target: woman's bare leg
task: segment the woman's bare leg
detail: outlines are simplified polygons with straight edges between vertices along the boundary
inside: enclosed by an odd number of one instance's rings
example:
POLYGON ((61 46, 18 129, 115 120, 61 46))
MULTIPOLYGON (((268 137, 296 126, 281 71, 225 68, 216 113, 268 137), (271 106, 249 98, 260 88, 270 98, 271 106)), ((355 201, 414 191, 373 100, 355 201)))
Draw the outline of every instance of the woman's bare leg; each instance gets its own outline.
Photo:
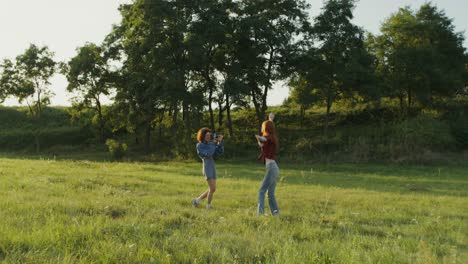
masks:
POLYGON ((208 196, 209 192, 209 188, 208 190, 202 193, 198 198, 201 202, 202 199, 204 199, 208 196))
POLYGON ((209 186, 208 195, 207 194, 208 199, 207 203, 210 204, 211 204, 212 198, 213 200, 213 195, 216 190, 216 179, 208 179, 207 182, 209 186))

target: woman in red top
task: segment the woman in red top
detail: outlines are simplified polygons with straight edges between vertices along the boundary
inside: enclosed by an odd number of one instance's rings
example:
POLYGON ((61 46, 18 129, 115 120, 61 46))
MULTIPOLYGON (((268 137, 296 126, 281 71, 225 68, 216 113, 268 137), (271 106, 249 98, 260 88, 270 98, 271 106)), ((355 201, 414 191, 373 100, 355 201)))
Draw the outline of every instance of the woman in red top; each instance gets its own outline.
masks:
POLYGON ((262 150, 261 156, 266 166, 266 173, 263 180, 262 184, 259 190, 258 197, 258 208, 257 215, 264 215, 264 206, 265 194, 268 193, 268 197, 269 207, 271 212, 273 216, 279 215, 279 209, 276 201, 275 194, 275 190, 279 176, 279 169, 275 160, 275 156, 279 149, 279 145, 278 138, 276 134, 274 123, 270 120, 263 122, 261 130, 262 136, 255 135, 258 143, 262 150))

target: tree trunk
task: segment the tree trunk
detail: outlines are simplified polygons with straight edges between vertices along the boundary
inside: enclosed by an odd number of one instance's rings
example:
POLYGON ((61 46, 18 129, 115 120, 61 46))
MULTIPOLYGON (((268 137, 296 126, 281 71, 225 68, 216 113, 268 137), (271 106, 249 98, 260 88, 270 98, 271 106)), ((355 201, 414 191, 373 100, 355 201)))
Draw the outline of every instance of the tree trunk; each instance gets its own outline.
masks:
POLYGON ((39 153, 40 151, 40 144, 39 135, 39 131, 36 131, 34 134, 35 141, 35 145, 36 153, 39 153))
POLYGON ((188 107, 185 101, 186 100, 184 100, 182 108, 182 119, 185 123, 187 121, 188 117, 188 112, 187 107, 188 107))
POLYGON ((151 147, 151 141, 150 143, 151 137, 151 118, 149 118, 146 123, 145 134, 145 151, 146 153, 150 153, 151 147))
POLYGON ((404 95, 402 94, 399 95, 400 107, 401 113, 403 116, 404 112, 404 95))
POLYGON ((300 127, 302 130, 303 126, 304 120, 305 111, 305 108, 302 104, 300 107, 300 127))
POLYGON ((188 103, 184 103, 184 109, 185 115, 184 113, 185 119, 185 136, 188 142, 190 140, 191 136, 192 127, 191 126, 191 117, 189 109, 188 103))
POLYGON ((258 122, 257 125, 258 132, 260 135, 261 131, 261 126, 264 119, 264 113, 262 114, 261 108, 256 98, 255 89, 256 88, 252 87, 251 94, 253 103, 254 103, 257 119, 258 122))
POLYGON ((275 52, 274 48, 270 45, 270 54, 268 62, 267 73, 267 85, 265 85, 262 95, 261 100, 261 106, 260 113, 257 115, 261 117, 259 119, 260 129, 261 131, 261 124, 264 120, 266 115, 267 108, 267 101, 268 91, 271 87, 271 83, 270 81, 272 77, 272 73, 273 59, 275 52))
POLYGON ((138 129, 135 129, 135 144, 138 145, 140 144, 138 136, 138 129))
POLYGON ((163 135, 163 129, 162 122, 164 118, 165 114, 165 112, 163 109, 159 116, 159 118, 157 122, 158 126, 158 139, 161 140, 163 135))
POLYGON ((40 118, 42 111, 41 93, 41 89, 39 89, 39 85, 37 81, 36 82, 36 88, 38 89, 37 104, 37 114, 38 118, 40 118))
POLYGON ((331 96, 329 96, 327 97, 326 114, 325 123, 324 134, 327 145, 328 143, 328 136, 329 120, 330 112, 332 105, 332 100, 331 96))
POLYGON ((182 119, 186 127, 186 131, 190 130, 189 127, 190 119, 190 115, 188 103, 184 100, 182 107, 182 119))
POLYGON ((230 111, 230 98, 228 94, 226 94, 226 109, 228 125, 229 133, 230 137, 233 137, 233 129, 231 116, 230 111))
POLYGON ((103 142, 105 142, 104 127, 104 122, 103 117, 101 104, 99 100, 97 98, 96 101, 96 105, 98 114, 99 124, 100 141, 103 142))
POLYGON ((214 90, 211 84, 211 81, 208 76, 207 78, 208 78, 209 88, 209 92, 208 103, 210 118, 210 128, 214 130, 215 129, 215 125, 213 109, 212 110, 213 94, 214 90))
POLYGON ((172 124, 172 135, 175 135, 177 131, 177 124, 178 108, 177 103, 174 103, 173 106, 172 124))
POLYGON ((407 92, 408 94, 408 104, 407 115, 409 116, 411 114, 412 98, 412 93, 411 88, 408 88, 407 92))
POLYGON ((219 100, 218 103, 218 130, 221 131, 221 129, 223 126, 223 120, 224 116, 223 115, 224 109, 222 105, 222 100, 219 100))
POLYGON ((203 107, 201 111, 197 106, 197 108, 193 110, 197 111, 194 114, 194 124, 193 122, 194 128, 198 130, 201 125, 201 124, 203 117, 203 107))

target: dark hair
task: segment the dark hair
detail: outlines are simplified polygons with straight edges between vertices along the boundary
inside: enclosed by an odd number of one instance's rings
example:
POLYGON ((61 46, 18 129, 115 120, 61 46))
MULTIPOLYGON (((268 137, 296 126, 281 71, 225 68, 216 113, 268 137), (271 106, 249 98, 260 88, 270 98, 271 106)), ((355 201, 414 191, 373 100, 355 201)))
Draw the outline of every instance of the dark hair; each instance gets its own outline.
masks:
POLYGON ((200 129, 199 130, 197 134, 197 138, 198 142, 203 142, 205 141, 205 137, 206 133, 210 132, 212 131, 208 128, 204 127, 200 129))

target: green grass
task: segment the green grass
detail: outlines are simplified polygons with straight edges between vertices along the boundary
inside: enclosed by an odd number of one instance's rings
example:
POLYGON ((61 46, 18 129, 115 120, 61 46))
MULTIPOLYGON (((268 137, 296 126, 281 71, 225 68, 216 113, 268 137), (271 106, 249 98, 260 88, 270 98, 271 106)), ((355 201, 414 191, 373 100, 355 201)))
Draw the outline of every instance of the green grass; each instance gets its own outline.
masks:
POLYGON ((466 263, 468 256, 468 167, 462 167, 350 165, 316 165, 279 164, 281 177, 277 190, 277 197, 281 212, 281 217, 255 216, 257 192, 264 171, 260 164, 217 161, 218 187, 210 212, 203 208, 192 208, 189 201, 207 188, 201 173, 201 164, 192 162, 146 163, 110 163, 104 162, 39 160, 2 157, 0 161, 0 262, 15 263, 93 263, 97 262, 142 263, 258 263, 466 263))

